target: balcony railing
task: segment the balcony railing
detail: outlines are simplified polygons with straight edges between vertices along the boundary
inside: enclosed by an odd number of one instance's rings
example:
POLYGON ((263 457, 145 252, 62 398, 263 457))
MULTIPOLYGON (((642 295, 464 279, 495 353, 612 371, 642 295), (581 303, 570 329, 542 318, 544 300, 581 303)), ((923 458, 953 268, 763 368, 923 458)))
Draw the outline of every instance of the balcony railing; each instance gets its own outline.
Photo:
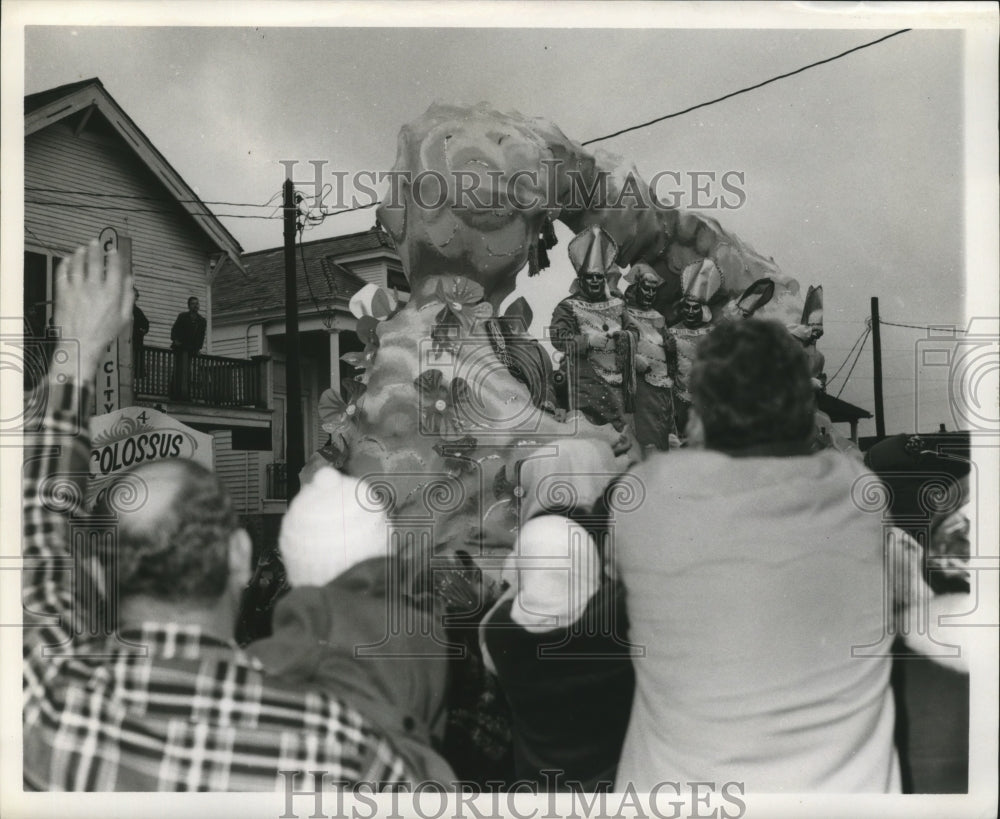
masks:
POLYGON ((270 499, 287 499, 287 489, 286 476, 287 474, 286 463, 282 462, 274 462, 266 466, 266 497, 270 499))
POLYGON ((140 396, 175 400, 221 407, 267 407, 267 398, 265 392, 264 357, 248 360, 198 354, 189 354, 175 350, 152 347, 143 347, 144 370, 138 368, 134 384, 135 393, 140 396))

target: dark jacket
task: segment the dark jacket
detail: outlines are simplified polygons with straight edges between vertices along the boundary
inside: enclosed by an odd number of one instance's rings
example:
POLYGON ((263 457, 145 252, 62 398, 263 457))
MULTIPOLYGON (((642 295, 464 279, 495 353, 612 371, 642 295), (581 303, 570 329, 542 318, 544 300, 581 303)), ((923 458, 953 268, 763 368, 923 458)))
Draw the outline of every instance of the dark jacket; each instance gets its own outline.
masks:
POLYGON ((619 587, 605 582, 573 627, 532 634, 511 619, 512 598, 500 604, 488 616, 481 632, 512 714, 515 774, 518 779, 537 783, 540 789, 551 791, 580 790, 587 792, 611 789, 631 711, 634 683, 631 648, 624 639, 626 632, 624 600, 619 587), (552 774, 544 775, 542 771, 559 771, 558 779, 552 774))
POLYGON ((174 346, 196 355, 204 344, 207 325, 206 319, 199 314, 192 315, 189 310, 178 314, 171 331, 171 339, 174 346))
POLYGON ((318 688, 343 699, 376 724, 420 778, 445 784, 455 779, 450 767, 431 745, 444 733, 447 668, 446 646, 430 632, 430 618, 393 597, 399 593, 388 586, 385 558, 374 558, 361 562, 323 586, 295 587, 275 605, 272 636, 252 643, 247 650, 261 660, 268 672, 304 689, 318 688), (389 623, 390 612, 400 616, 401 623, 389 623))

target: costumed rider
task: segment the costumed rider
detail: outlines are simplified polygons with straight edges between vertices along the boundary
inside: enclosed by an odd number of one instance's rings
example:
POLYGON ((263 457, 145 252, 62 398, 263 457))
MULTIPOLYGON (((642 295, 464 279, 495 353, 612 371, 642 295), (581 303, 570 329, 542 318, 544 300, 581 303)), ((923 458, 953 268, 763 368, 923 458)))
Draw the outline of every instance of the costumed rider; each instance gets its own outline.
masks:
MULTIPOLYGON (((806 353, 812 385, 818 394, 826 391, 825 357, 816 347, 817 340, 823 336, 823 286, 810 286, 807 291, 801 320, 799 324, 790 326, 789 331, 802 345, 806 353)), ((815 414, 815 427, 813 437, 813 449, 833 448, 850 455, 859 460, 863 455, 855 443, 837 432, 829 415, 818 408, 815 414)))
POLYGON ((809 362, 810 375, 816 389, 825 389, 826 384, 825 363, 825 356, 816 348, 816 343, 823 335, 823 286, 810 286, 807 291, 801 320, 799 324, 788 327, 791 334, 803 345, 809 362))
POLYGON ((721 288, 723 280, 721 272, 712 260, 707 258, 695 262, 684 268, 681 274, 681 282, 683 295, 680 308, 681 321, 668 330, 676 343, 677 369, 674 381, 674 410, 676 426, 682 437, 686 437, 692 399, 688 382, 698 343, 710 332, 712 315, 709 302, 721 288))
POLYGON ((772 300, 775 290, 775 284, 773 280, 765 277, 755 281, 744 291, 740 297, 727 305, 723 313, 726 318, 738 320, 750 318, 772 300))
POLYGON ((550 331, 553 346, 566 357, 568 377, 568 410, 578 410, 595 425, 612 424, 616 430, 622 431, 632 407, 626 404, 626 397, 634 396, 634 345, 638 332, 626 310, 624 300, 610 293, 607 277, 613 270, 618 248, 613 238, 599 227, 593 226, 578 234, 569 244, 568 251, 577 276, 570 290, 571 295, 558 303, 553 312, 550 331))
POLYGON ((674 376, 677 366, 676 345, 672 335, 667 331, 665 317, 652 306, 663 280, 649 264, 640 262, 633 265, 625 278, 631 285, 625 293, 626 308, 638 330, 635 357, 636 385, 634 417, 634 433, 641 446, 664 451, 681 444, 674 423, 673 398, 674 376))

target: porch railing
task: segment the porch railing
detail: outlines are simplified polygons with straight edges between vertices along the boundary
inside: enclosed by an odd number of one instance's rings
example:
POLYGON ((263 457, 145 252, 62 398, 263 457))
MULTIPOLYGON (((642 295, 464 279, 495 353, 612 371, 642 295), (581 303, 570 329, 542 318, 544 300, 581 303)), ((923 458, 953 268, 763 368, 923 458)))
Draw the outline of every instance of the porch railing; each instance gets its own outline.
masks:
POLYGON ((137 368, 134 390, 137 395, 153 398, 163 398, 222 407, 248 407, 267 408, 267 400, 265 392, 264 356, 249 360, 199 354, 190 354, 165 348, 143 347, 143 369, 137 368))
POLYGON ((269 499, 287 499, 287 489, 286 476, 287 474, 286 463, 282 462, 274 462, 266 466, 266 497, 269 499))

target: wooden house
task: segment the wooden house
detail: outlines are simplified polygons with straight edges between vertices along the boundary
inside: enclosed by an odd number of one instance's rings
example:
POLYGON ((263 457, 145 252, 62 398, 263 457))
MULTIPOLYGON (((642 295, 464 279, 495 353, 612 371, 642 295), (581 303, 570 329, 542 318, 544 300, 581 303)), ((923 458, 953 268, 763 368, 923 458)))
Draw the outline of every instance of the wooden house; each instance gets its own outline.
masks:
POLYGON ((97 413, 134 405, 156 407, 180 421, 213 435, 216 464, 229 462, 233 436, 270 440, 272 409, 267 402, 266 361, 229 345, 218 351, 213 344, 213 278, 225 267, 240 276, 242 247, 95 77, 26 96, 24 103, 25 140, 24 151, 25 207, 24 219, 24 315, 33 337, 44 336, 52 315, 53 276, 58 260, 94 238, 115 245, 130 264, 140 296, 137 303, 149 321, 140 368, 129 331, 108 349, 108 372, 114 374, 114 391, 98 385, 97 413), (208 326, 203 351, 190 357, 189 379, 176 379, 178 360, 171 346, 171 327, 191 296, 198 298, 208 326))

